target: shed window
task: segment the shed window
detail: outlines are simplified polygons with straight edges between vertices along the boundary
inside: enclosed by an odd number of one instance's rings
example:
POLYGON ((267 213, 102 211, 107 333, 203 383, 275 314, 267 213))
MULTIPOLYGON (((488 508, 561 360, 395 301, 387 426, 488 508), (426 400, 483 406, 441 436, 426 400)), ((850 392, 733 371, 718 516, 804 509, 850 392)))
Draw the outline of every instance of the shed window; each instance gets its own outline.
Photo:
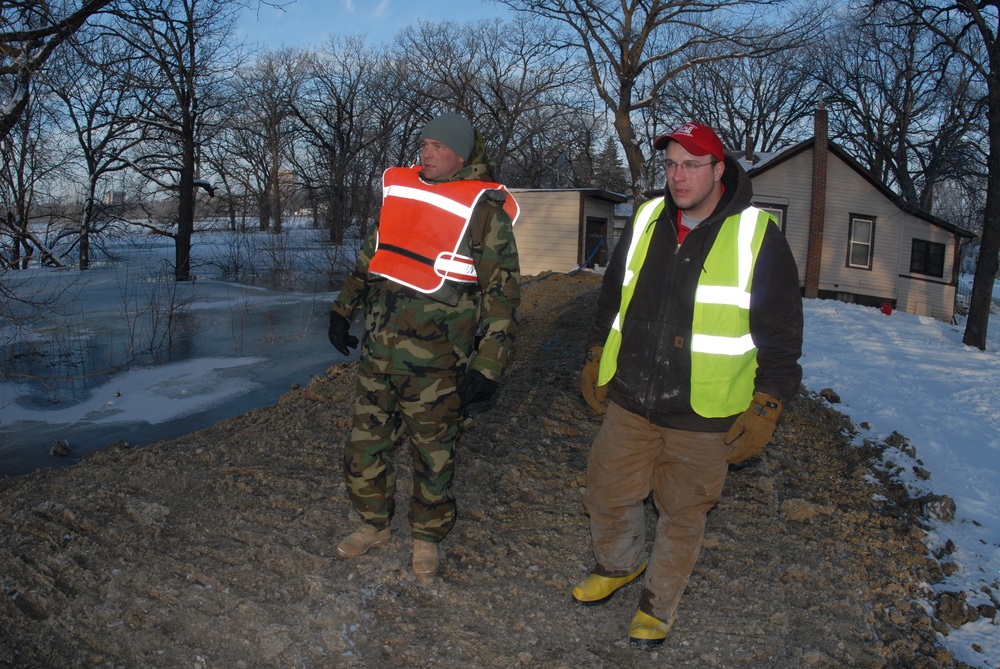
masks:
POLYGON ((757 207, 770 214, 774 217, 777 222, 779 228, 784 234, 785 230, 785 222, 787 206, 761 203, 755 203, 757 207))
POLYGON ((911 273, 923 274, 936 277, 943 277, 944 271, 945 245, 913 238, 911 250, 910 269, 911 273))
POLYGON ((874 217, 856 215, 852 214, 850 220, 849 244, 848 253, 848 267, 872 269, 873 246, 875 223, 874 217))

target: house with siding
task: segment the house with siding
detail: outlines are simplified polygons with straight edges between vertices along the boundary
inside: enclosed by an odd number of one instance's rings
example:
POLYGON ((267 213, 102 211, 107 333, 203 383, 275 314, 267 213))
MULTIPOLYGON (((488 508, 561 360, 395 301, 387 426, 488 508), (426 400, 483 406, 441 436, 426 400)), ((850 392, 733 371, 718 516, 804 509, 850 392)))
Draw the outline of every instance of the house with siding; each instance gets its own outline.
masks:
POLYGON ((948 321, 954 316, 961 240, 975 235, 907 204, 827 137, 827 109, 817 109, 814 137, 764 159, 749 154, 741 157, 753 184, 754 205, 774 213, 797 260, 803 295, 874 306, 890 305, 895 309, 948 321))
POLYGON ((607 265, 614 242, 615 205, 626 201, 627 196, 598 189, 509 189, 521 209, 513 230, 520 258, 522 276, 538 275, 549 271, 568 272, 583 266, 596 267, 607 265))

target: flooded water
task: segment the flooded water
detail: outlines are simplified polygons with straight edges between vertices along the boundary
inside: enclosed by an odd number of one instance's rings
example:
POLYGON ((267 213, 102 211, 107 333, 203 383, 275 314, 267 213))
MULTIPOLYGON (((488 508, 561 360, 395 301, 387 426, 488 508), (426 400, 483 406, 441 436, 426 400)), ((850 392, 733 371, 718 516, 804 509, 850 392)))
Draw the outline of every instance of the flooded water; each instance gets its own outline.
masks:
POLYGON ((304 290, 280 291, 211 278, 178 284, 157 268, 166 266, 158 257, 172 251, 172 244, 145 248, 125 266, 120 264, 88 270, 34 270, 15 274, 18 294, 29 295, 53 307, 44 320, 35 320, 18 330, 9 323, 0 328, 0 352, 4 375, 0 380, 0 478, 20 475, 40 468, 70 465, 88 452, 121 440, 136 446, 178 437, 255 408, 270 405, 296 384, 304 385, 343 358, 326 339, 329 305, 336 293, 304 290), (55 442, 68 443, 69 456, 51 454, 55 442))

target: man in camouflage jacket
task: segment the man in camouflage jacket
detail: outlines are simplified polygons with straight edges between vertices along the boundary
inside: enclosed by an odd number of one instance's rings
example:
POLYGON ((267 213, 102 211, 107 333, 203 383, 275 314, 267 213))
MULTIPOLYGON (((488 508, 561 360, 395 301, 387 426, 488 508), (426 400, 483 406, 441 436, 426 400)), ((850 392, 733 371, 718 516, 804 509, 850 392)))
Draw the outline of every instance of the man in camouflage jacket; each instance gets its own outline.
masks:
POLYGON ((520 299, 519 261, 512 229, 517 205, 500 184, 493 184, 481 137, 464 118, 447 112, 427 123, 421 134, 421 167, 387 169, 384 184, 385 197, 378 227, 372 228, 362 246, 356 268, 345 278, 344 287, 331 307, 330 341, 343 355, 359 343, 348 329, 358 312, 364 310, 364 330, 358 372, 358 389, 353 427, 344 453, 344 472, 348 494, 364 525, 337 545, 342 557, 358 557, 390 540, 389 524, 394 512, 395 474, 392 459, 394 446, 402 437, 410 440, 414 481, 408 516, 414 540, 413 569, 418 576, 430 576, 438 570, 437 547, 456 521, 456 505, 450 491, 454 470, 454 451, 467 405, 491 397, 509 358, 517 329, 516 312, 520 299), (442 195, 457 200, 464 215, 434 208, 442 195), (452 225, 445 241, 428 239, 424 233, 452 225), (451 273, 434 261, 435 255, 458 269, 451 273))

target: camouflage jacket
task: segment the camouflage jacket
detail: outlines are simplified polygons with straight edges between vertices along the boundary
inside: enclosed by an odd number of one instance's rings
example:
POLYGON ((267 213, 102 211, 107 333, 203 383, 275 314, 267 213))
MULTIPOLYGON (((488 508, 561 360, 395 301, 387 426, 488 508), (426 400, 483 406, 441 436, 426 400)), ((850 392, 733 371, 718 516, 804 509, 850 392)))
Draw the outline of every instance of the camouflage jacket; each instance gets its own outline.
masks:
MULTIPOLYGON (((517 310, 520 300, 520 276, 518 255, 510 219, 501 207, 505 194, 492 190, 475 207, 467 232, 468 254, 474 259, 478 280, 478 288, 465 289, 448 282, 434 294, 423 294, 385 278, 368 274, 368 265, 376 246, 377 226, 373 226, 362 245, 356 268, 348 274, 332 309, 351 322, 363 308, 365 334, 361 344, 360 373, 429 376, 459 376, 471 365, 489 379, 498 380, 508 361, 517 329, 517 310)), ((475 149, 469 164, 455 175, 453 179, 491 180, 481 139, 477 132, 475 149)))

